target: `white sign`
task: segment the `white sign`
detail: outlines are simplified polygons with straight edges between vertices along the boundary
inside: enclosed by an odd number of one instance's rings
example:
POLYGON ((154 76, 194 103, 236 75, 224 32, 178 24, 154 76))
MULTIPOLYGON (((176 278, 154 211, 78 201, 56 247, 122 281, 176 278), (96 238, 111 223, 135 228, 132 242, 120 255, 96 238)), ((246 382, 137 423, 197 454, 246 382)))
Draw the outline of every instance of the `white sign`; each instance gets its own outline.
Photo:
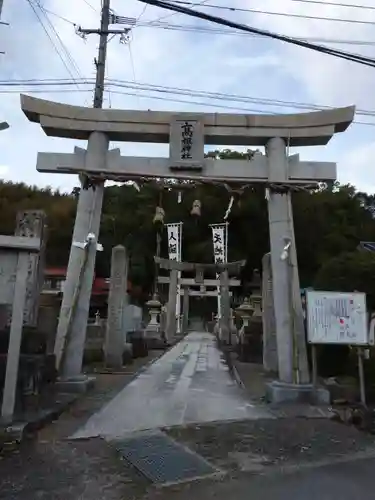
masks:
POLYGON ((360 345, 367 345, 369 341, 366 305, 366 297, 364 293, 347 293, 315 291, 306 291, 307 311, 307 328, 308 342, 316 344, 337 344, 360 345))
MULTIPOLYGON (((227 243, 228 223, 226 223, 211 225, 212 229, 213 246, 214 260, 215 263, 227 263, 227 243)), ((218 317, 221 318, 221 313, 220 284, 217 287, 217 297, 218 317)), ((219 279, 220 275, 216 273, 216 278, 219 279)))
POLYGON ((174 224, 166 224, 168 236, 168 250, 169 260, 174 260, 180 262, 181 260, 182 230, 182 223, 178 223, 174 224))
MULTIPOLYGON (((182 222, 178 223, 166 224, 168 236, 168 250, 169 260, 173 260, 181 263, 182 257, 182 222)), ((181 270, 178 273, 178 283, 177 288, 176 309, 177 333, 180 333, 181 327, 180 321, 181 311, 181 284, 180 286, 181 270)))

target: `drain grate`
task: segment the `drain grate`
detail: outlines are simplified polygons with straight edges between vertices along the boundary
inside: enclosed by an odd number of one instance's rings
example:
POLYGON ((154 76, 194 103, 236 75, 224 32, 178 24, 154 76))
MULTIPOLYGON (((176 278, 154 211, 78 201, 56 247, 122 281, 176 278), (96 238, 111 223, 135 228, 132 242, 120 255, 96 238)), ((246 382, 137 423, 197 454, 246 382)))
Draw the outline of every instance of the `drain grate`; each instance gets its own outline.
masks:
POLYGON ((214 468, 204 459, 200 456, 184 447, 162 432, 147 433, 112 442, 119 453, 145 476, 154 483, 159 484, 173 484, 209 476, 216 474, 218 470, 214 468))

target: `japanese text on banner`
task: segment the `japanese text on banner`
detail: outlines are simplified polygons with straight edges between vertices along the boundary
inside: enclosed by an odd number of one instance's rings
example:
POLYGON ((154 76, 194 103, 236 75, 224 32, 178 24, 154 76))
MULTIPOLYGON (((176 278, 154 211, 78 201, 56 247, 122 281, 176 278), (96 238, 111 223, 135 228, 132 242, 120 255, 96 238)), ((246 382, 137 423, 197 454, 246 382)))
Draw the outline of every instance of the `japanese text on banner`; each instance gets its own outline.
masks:
POLYGON ((213 248, 214 255, 214 259, 215 263, 226 263, 226 259, 225 234, 225 225, 221 225, 219 226, 212 226, 213 248))
POLYGON ((181 234, 180 235, 181 225, 179 224, 167 224, 168 240, 168 252, 170 260, 181 261, 181 254, 180 250, 181 246, 180 242, 181 234))

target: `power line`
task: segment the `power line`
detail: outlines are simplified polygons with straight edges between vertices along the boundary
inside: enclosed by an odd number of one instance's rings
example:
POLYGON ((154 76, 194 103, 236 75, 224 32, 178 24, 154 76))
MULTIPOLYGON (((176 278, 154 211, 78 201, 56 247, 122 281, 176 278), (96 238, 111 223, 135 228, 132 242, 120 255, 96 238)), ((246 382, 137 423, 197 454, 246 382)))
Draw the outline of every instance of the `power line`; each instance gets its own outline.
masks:
POLYGON ((241 30, 246 32, 259 34, 275 40, 283 41, 287 43, 305 48, 346 60, 359 63, 366 66, 375 67, 375 59, 322 46, 301 41, 294 38, 268 31, 262 30, 215 16, 209 15, 203 12, 199 12, 191 9, 161 0, 139 0, 144 3, 165 8, 166 9, 186 14, 192 17, 207 20, 214 23, 241 30))
POLYGON ((77 64, 70 52, 67 48, 53 24, 49 18, 47 12, 44 11, 44 9, 39 0, 34 0, 36 4, 36 5, 40 10, 42 14, 45 18, 48 24, 58 40, 68 60, 75 70, 79 77, 83 77, 80 71, 80 69, 77 64))
MULTIPOLYGON (((128 92, 115 90, 111 90, 111 94, 132 96, 140 98, 162 100, 162 101, 175 102, 186 104, 193 104, 201 106, 206 106, 224 109, 228 109, 243 112, 267 114, 273 114, 272 112, 259 109, 228 106, 220 104, 215 104, 207 102, 202 102, 172 98, 162 96, 144 95, 134 92, 128 92)), ((48 90, 48 93, 75 93, 90 92, 90 89, 55 89, 51 90, 48 90)), ((352 124, 358 125, 371 126, 375 126, 375 122, 363 122, 355 120, 352 124)), ((38 90, 33 89, 29 90, 24 90, 22 91, 37 94, 45 93, 45 90, 38 90)), ((0 90, 0 94, 9 94, 18 93, 18 90, 0 90)))
MULTIPOLYGON (((178 13, 179 12, 174 12, 160 17, 150 22, 158 22, 164 19, 172 17, 177 15, 178 13)), ((191 5, 194 6, 199 6, 203 5, 210 0, 202 0, 198 2, 192 2, 191 5)))
POLYGON ((88 5, 94 12, 98 12, 98 10, 92 6, 88 0, 83 0, 86 5, 88 5))
MULTIPOLYGON (((359 20, 355 20, 339 18, 328 17, 320 16, 315 16, 304 14, 300 14, 280 12, 266 11, 254 9, 234 7, 216 5, 210 4, 204 5, 199 5, 199 7, 220 9, 235 12, 242 12, 255 13, 265 15, 288 17, 304 19, 311 20, 315 20, 328 21, 359 24, 370 25, 375 25, 375 21, 359 20)), ((194 6, 191 2, 179 0, 172 0, 173 4, 185 5, 194 6)), ((375 10, 375 7, 371 9, 375 10)))
MULTIPOLYGON (((241 36, 263 38, 268 35, 262 35, 239 31, 234 29, 220 28, 212 28, 203 26, 189 25, 185 24, 155 23, 150 24, 147 22, 137 24, 137 28, 155 28, 175 31, 194 32, 207 34, 241 36)), ((361 46, 370 46, 375 45, 375 41, 335 39, 324 38, 302 37, 293 37, 297 40, 307 42, 356 45, 361 46)))
POLYGON ((350 8, 373 10, 375 10, 375 7, 367 5, 345 4, 347 3, 338 3, 322 0, 290 0, 290 1, 299 3, 312 4, 324 5, 341 7, 350 8))
POLYGON ((72 78, 74 80, 75 78, 70 68, 61 54, 58 48, 50 34, 44 24, 37 10, 35 5, 33 4, 31 0, 26 0, 30 6, 39 22, 51 43, 54 49, 65 67, 69 74, 72 78))
MULTIPOLYGON (((186 89, 178 87, 168 87, 151 84, 111 79, 106 79, 106 86, 117 88, 127 88, 144 92, 145 91, 196 97, 214 100, 238 102, 248 104, 258 104, 263 106, 274 107, 290 108, 308 111, 313 111, 329 109, 333 109, 333 107, 308 103, 281 100, 265 98, 260 98, 223 93, 186 89)), ((43 90, 39 89, 35 91, 39 93, 48 92, 68 92, 76 90, 66 88, 74 84, 71 82, 62 80, 60 81, 43 81, 25 80, 27 81, 4 82, 0 81, 0 87, 18 86, 31 87, 61 86, 65 88, 54 90, 43 90)), ((375 117, 375 110, 356 109, 356 115, 375 117)), ((232 108, 244 111, 244 108, 232 108)), ((92 82, 88 81, 83 83, 91 84, 92 82)), ((0 90, 1 93, 8 92, 0 90)), ((19 91, 13 90, 10 93, 19 91)))
MULTIPOLYGON (((141 15, 136 20, 136 28, 155 28, 175 31, 192 32, 200 32, 206 34, 219 34, 226 35, 259 37, 264 38, 264 35, 260 35, 253 33, 242 32, 237 30, 217 28, 212 28, 204 26, 200 26, 184 24, 175 24, 160 22, 156 20, 139 22, 141 15)), ((371 46, 375 45, 375 41, 367 40, 332 39, 326 38, 303 37, 295 36, 294 38, 298 40, 308 42, 323 43, 365 46, 371 46)), ((78 24, 50 10, 43 7, 46 12, 68 23, 78 29, 78 24)), ((227 7, 228 9, 233 10, 233 8, 227 7)), ((207 5, 208 7, 212 5, 207 5)))

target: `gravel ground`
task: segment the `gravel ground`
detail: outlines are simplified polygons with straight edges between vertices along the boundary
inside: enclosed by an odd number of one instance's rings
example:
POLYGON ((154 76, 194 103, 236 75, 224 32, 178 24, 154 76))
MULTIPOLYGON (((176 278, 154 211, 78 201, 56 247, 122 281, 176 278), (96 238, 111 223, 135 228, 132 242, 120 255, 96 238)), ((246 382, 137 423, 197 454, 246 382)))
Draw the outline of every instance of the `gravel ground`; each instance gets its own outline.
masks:
POLYGON ((166 431, 170 436, 183 443, 218 466, 234 473, 244 471, 262 472, 271 466, 298 465, 339 458, 346 455, 370 450, 375 453, 375 441, 374 437, 360 432, 354 428, 324 419, 285 418, 272 420, 256 420, 200 426, 191 426, 184 428, 172 428, 166 431))

